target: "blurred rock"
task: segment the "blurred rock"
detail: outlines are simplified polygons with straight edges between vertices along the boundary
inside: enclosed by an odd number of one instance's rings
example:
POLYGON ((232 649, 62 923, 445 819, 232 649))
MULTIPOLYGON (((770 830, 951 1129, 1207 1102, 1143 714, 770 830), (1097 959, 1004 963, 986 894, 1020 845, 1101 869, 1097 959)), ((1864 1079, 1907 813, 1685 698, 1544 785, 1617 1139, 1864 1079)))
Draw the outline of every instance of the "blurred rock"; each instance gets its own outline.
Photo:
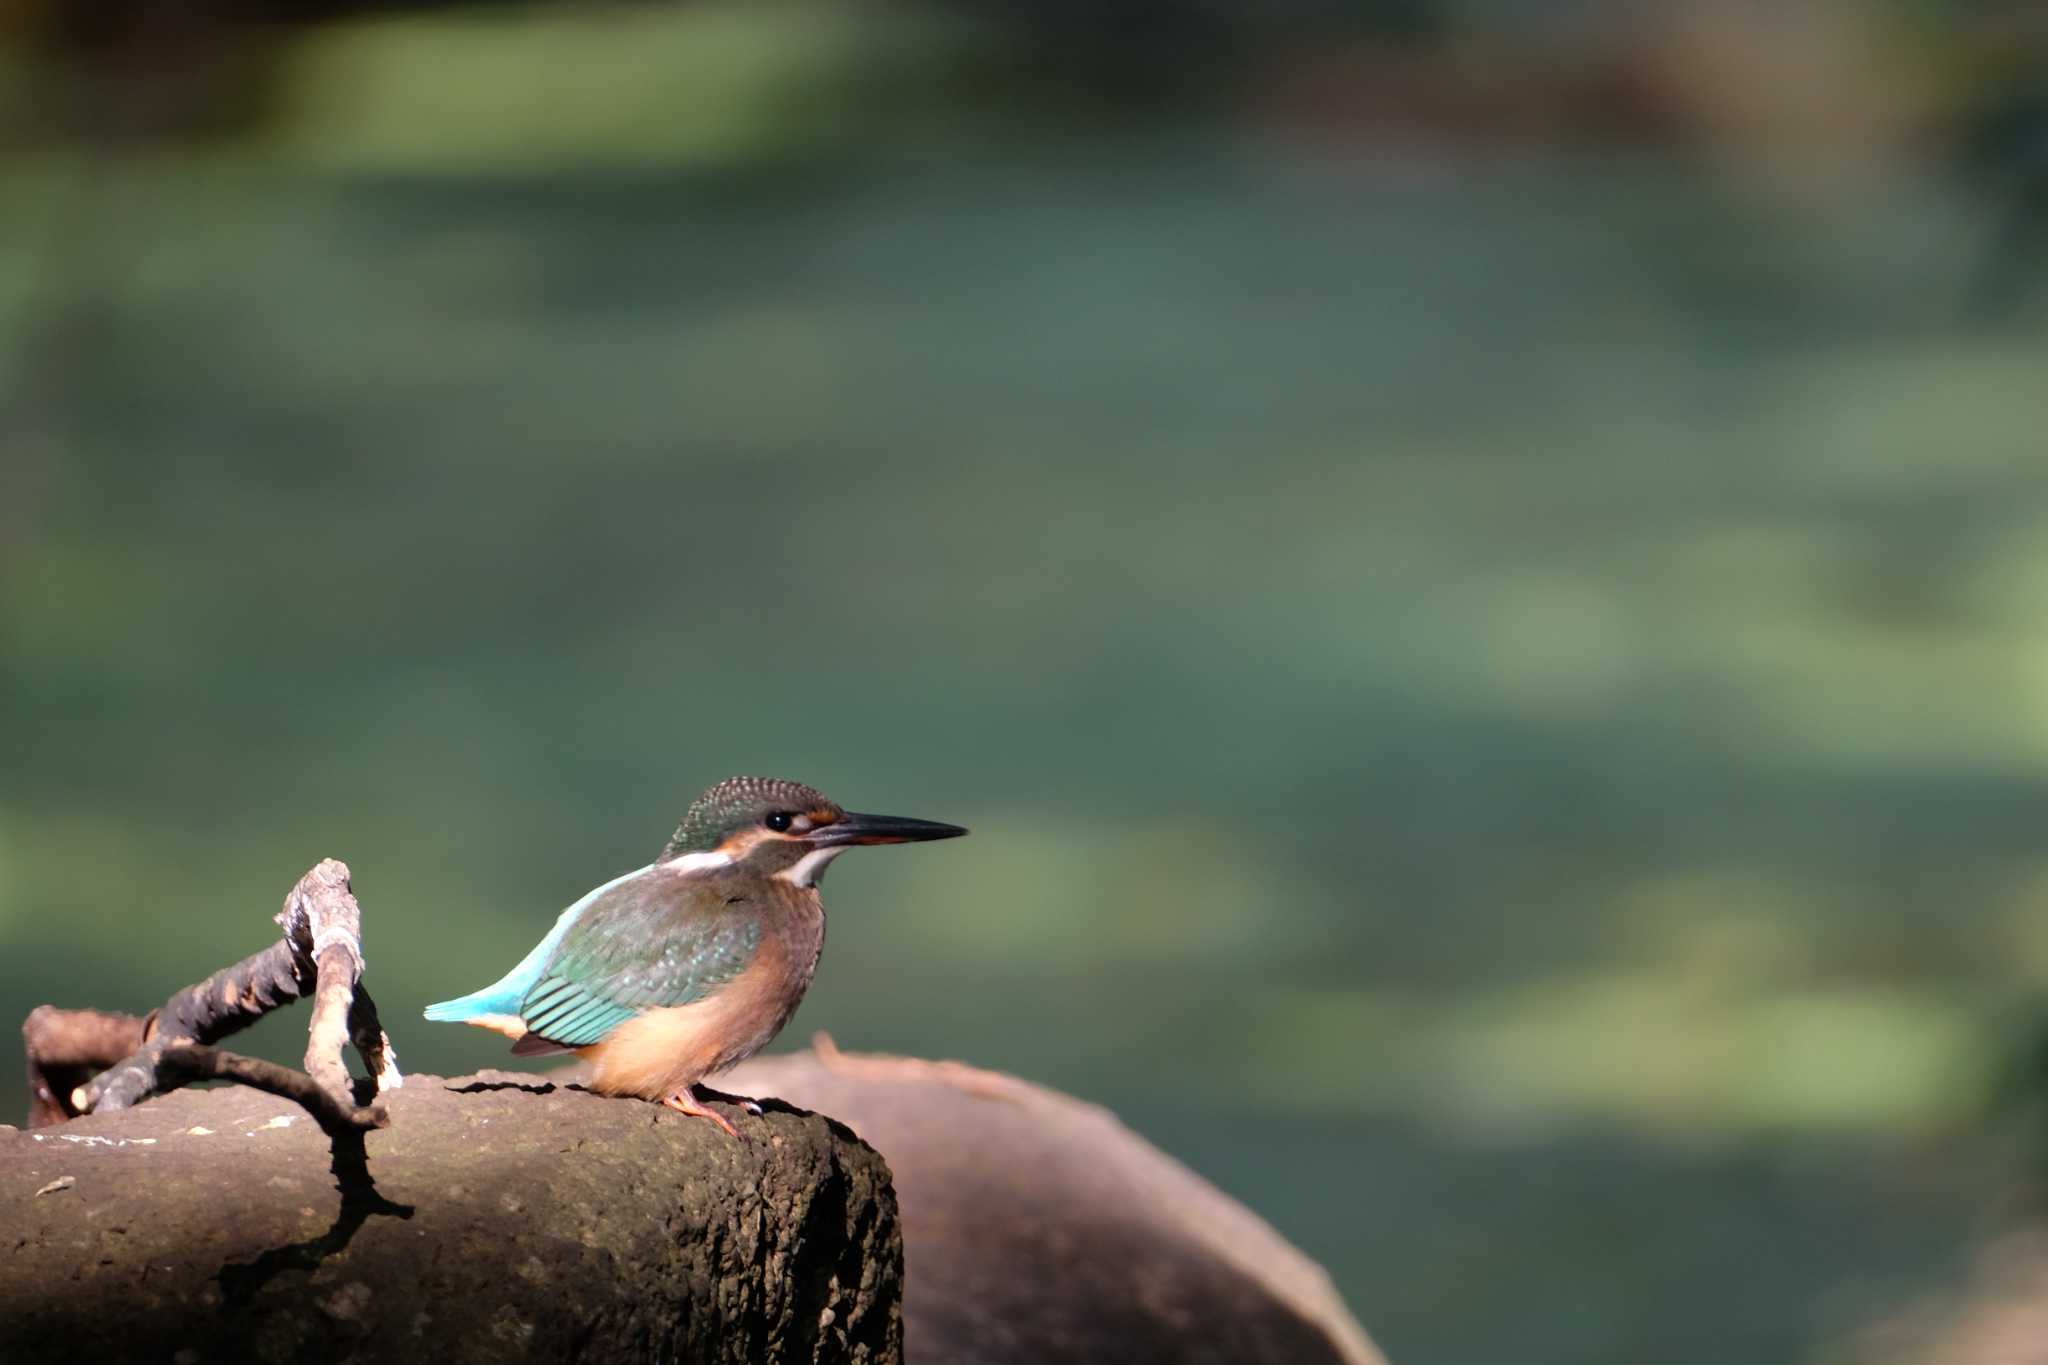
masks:
POLYGON ((885 1155, 894 1173, 906 1241, 905 1344, 908 1360, 949 1365, 1090 1365, 1099 1362, 1368 1365, 1383 1360, 1336 1294, 1323 1270, 1252 1213, 1137 1136, 1106 1110, 1007 1076, 961 1064, 839 1052, 821 1035, 816 1052, 757 1058, 719 1080, 730 1089, 835 1114, 885 1155))
POLYGON ((1843 1356, 1862 1365, 2048 1365, 2048 1228, 2014 1232, 1993 1242, 1979 1256, 1968 1284, 1954 1296, 1928 1296, 1901 1308, 1867 1330, 1843 1356))

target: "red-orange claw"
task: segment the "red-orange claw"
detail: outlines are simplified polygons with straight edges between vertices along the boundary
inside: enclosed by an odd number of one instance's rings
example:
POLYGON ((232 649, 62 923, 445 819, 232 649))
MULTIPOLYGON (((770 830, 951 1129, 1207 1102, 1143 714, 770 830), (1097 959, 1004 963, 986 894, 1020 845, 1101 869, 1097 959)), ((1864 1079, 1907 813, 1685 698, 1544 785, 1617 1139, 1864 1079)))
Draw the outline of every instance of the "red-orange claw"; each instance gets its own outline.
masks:
POLYGON ((686 1087, 660 1101, 663 1105, 685 1115, 709 1119, 734 1139, 738 1139, 740 1134, 730 1121, 716 1111, 698 1102, 691 1088, 686 1087))

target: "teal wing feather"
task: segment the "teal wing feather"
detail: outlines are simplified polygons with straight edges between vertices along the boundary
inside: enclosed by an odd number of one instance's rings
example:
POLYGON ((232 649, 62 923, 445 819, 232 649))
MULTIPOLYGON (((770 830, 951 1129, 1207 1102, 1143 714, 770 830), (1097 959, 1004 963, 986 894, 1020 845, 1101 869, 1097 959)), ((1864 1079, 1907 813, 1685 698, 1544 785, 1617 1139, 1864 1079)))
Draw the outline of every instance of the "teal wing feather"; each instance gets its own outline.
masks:
POLYGON ((532 1038, 572 1048, 594 1044, 643 1011, 687 1004, 703 999, 744 970, 760 946, 760 920, 743 898, 729 898, 714 884, 659 875, 621 883, 586 909, 570 927, 521 1003, 520 1012, 532 1038))

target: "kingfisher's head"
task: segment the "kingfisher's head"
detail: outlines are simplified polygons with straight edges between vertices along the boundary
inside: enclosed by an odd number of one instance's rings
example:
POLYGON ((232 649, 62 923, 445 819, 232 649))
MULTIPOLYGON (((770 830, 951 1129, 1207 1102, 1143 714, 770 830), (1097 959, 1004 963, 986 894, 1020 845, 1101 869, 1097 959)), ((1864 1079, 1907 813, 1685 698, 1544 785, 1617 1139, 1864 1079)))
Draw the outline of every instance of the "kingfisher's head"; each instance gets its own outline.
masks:
POLYGON ((659 858, 663 862, 696 857, 707 867, 737 864, 805 886, 815 885, 833 858, 853 845, 916 842, 962 836, 969 831, 959 826, 916 819, 848 812, 810 786, 782 779, 734 777, 711 786, 691 806, 659 858))

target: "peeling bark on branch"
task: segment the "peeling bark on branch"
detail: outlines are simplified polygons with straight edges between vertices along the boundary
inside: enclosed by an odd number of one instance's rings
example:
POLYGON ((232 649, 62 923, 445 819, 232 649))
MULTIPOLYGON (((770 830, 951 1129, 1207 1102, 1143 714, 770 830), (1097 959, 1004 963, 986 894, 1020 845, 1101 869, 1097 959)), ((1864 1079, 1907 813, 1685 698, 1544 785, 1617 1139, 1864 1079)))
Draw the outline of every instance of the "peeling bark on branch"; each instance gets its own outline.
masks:
POLYGON ((351 1083, 343 1058, 343 1044, 353 1041, 381 1091, 399 1084, 394 1053, 377 1020, 373 1002, 358 983, 363 969, 359 907, 352 892, 347 865, 329 858, 308 872, 294 888, 279 918, 298 963, 313 962, 315 979, 313 1010, 304 1070, 330 1097, 345 1097, 351 1094, 351 1083))

